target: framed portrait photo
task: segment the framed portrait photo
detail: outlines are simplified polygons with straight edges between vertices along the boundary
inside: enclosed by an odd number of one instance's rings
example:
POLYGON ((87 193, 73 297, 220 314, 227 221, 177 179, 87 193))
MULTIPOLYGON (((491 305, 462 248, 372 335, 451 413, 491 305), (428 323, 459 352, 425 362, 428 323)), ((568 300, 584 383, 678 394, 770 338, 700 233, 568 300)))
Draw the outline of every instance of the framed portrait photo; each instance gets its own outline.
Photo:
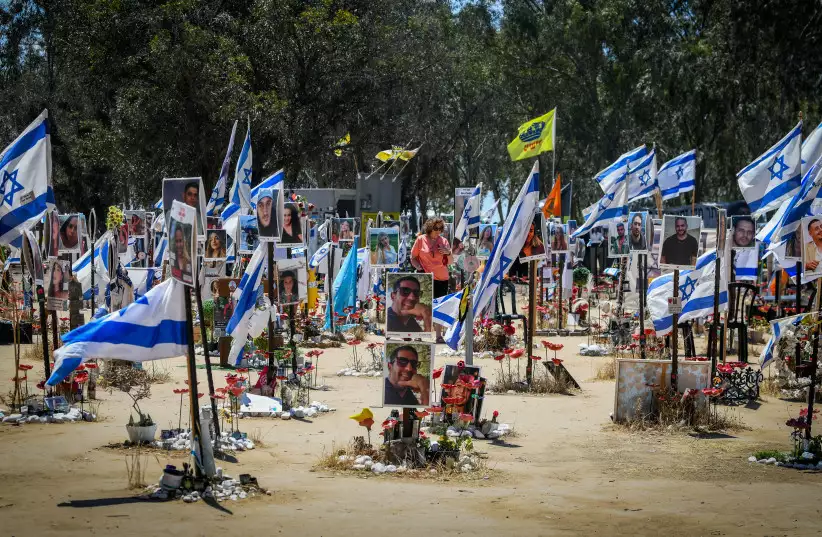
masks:
POLYGON ((617 221, 613 221, 609 223, 608 257, 615 258, 628 257, 630 254, 630 242, 628 234, 628 224, 621 220, 617 221))
POLYGON ((206 238, 204 250, 204 261, 213 262, 223 261, 226 259, 227 245, 227 231, 223 229, 212 229, 206 231, 206 238))
POLYGON ((499 227, 495 224, 481 224, 479 227, 479 236, 477 250, 477 257, 482 258, 488 258, 493 250, 497 237, 499 227))
POLYGON ((701 236, 702 220, 699 216, 664 215, 663 218, 659 262, 660 267, 664 269, 695 269, 699 248, 699 240, 701 236))
POLYGON ((196 235, 197 215, 195 209, 174 199, 168 215, 170 224, 169 229, 169 264, 171 268, 171 274, 173 278, 189 286, 193 286, 196 273, 196 235))
POLYGON ((246 215, 241 215, 239 218, 239 243, 238 252, 241 254, 249 254, 254 252, 260 242, 257 224, 257 220, 256 216, 246 215))
POLYGON ((392 268, 398 266, 399 238, 399 230, 396 228, 370 228, 368 231, 368 245, 371 258, 371 266, 375 268, 384 267, 392 268))
POLYGON ((386 278, 386 320, 385 333, 388 338, 400 338, 423 339, 428 340, 433 338, 433 319, 432 315, 433 299, 433 275, 429 273, 387 273, 386 278))
POLYGON ((415 343, 386 341, 383 362, 383 377, 382 402, 385 407, 413 408, 424 407, 430 404, 434 346, 430 343, 415 343))
POLYGON ((631 252, 642 253, 649 253, 650 249, 649 247, 648 232, 650 226, 652 226, 651 220, 648 212, 630 212, 628 218, 628 231, 629 247, 631 252))
MULTIPOLYGON (((524 262, 532 260, 545 259, 547 255, 545 236, 545 229, 542 212, 537 211, 533 218, 526 236, 526 239, 521 249, 518 257, 520 262, 524 262)), ((565 243, 565 251, 568 251, 567 240, 565 243)))
POLYGON ((752 250, 756 249, 756 227, 754 219, 747 215, 731 216, 731 231, 730 236, 732 249, 737 250, 747 249, 752 250))
POLYGON ((294 258, 290 259, 281 259, 276 262, 277 274, 277 300, 280 305, 298 304, 306 299, 307 295, 307 277, 306 262, 305 258, 294 258))
POLYGON ((194 208, 196 212, 195 222, 197 235, 202 237, 206 228, 205 213, 206 201, 201 177, 190 177, 188 178, 164 178, 162 193, 164 214, 167 228, 169 225, 169 212, 175 200, 194 208))
POLYGON ((259 191, 256 207, 256 214, 259 233, 259 240, 263 242, 271 242, 280 239, 280 198, 281 190, 272 188, 264 188, 259 191))

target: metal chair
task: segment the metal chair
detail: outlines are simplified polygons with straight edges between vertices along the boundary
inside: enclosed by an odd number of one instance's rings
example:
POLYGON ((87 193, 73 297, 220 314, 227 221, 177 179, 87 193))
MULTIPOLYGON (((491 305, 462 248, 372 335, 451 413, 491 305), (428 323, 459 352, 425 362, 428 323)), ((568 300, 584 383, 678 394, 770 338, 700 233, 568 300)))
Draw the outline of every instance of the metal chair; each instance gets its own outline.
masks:
POLYGON ((739 362, 748 363, 748 336, 747 332, 750 316, 750 309, 759 292, 757 286, 746 282, 732 282, 728 284, 731 301, 729 301, 728 322, 728 330, 736 330, 737 334, 738 352, 739 362))

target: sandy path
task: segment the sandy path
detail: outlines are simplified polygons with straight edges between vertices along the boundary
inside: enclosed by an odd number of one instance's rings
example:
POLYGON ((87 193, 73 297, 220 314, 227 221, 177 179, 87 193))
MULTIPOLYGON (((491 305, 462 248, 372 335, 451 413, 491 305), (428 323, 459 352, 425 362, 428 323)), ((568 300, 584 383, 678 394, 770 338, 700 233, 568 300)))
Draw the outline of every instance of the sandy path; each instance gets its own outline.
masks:
MULTIPOLYGON (((134 492, 126 490, 124 455, 99 447, 124 439, 128 408, 125 397, 98 391, 105 421, 89 424, 0 426, 0 533, 7 535, 159 535, 169 530, 184 535, 213 535, 224 529, 234 534, 259 529, 281 535, 382 535, 393 529, 399 515, 418 514, 414 521, 404 515, 399 523, 421 534, 482 535, 819 535, 821 476, 746 463, 753 449, 788 448, 787 407, 795 415, 800 405, 769 399, 756 410, 738 410, 749 429, 728 438, 699 439, 683 435, 631 435, 611 427, 608 416, 613 407, 613 382, 591 382, 602 359, 576 356, 576 346, 586 338, 552 338, 566 343, 559 355, 583 386, 581 395, 536 397, 492 394, 486 402, 486 414, 498 408, 502 420, 513 425, 517 434, 504 446, 477 441, 477 448, 488 453, 492 478, 473 482, 414 480, 380 477, 335 476, 310 470, 321 453, 363 431, 347 416, 379 400, 379 380, 332 376, 347 361, 348 348, 329 351, 321 357, 320 370, 333 390, 311 394, 339 410, 305 422, 262 419, 243 419, 240 429, 250 433, 259 428, 265 446, 238 455, 239 464, 222 463, 230 475, 248 471, 274 492, 272 497, 222 505, 222 511, 203 504, 133 502, 134 492)), ((156 385, 145 407, 163 428, 177 421, 178 397, 171 392, 186 377, 183 359, 164 361, 177 383, 156 385)), ((0 378, 11 378, 11 348, 0 348, 0 378)), ((151 456, 147 479, 154 482, 168 458, 151 456)), ((490 378, 498 364, 487 359, 478 361, 490 378)), ((204 370, 198 370, 201 392, 206 385, 204 370)), ((222 373, 217 372, 217 386, 223 385, 222 373)), ((389 412, 377 409, 379 421, 389 412)))

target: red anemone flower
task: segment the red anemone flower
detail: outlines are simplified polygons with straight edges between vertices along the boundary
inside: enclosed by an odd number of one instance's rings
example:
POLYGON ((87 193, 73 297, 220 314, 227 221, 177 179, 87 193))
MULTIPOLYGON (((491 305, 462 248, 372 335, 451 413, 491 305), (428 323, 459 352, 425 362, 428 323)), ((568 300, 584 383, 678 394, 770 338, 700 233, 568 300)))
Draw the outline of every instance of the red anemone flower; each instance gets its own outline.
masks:
POLYGON ((33 365, 21 364, 19 366, 19 370, 23 371, 27 371, 32 369, 33 367, 33 365))
POLYGON ((421 411, 416 411, 415 409, 415 416, 416 414, 417 418, 422 419, 429 415, 430 414, 426 411, 425 410, 421 411))
POLYGON ((243 387, 239 386, 233 386, 230 391, 235 397, 239 397, 245 390, 243 387))
POLYGON ((99 366, 97 364, 89 362, 85 364, 86 369, 98 369, 99 366))
POLYGON ((465 368, 465 362, 461 360, 459 361, 458 361, 456 365, 458 370, 461 370, 465 368))
POLYGON ((492 414, 493 419, 494 418, 497 418, 499 416, 499 412, 496 410, 494 410, 492 414))
POLYGON ((213 394, 215 395, 211 395, 211 398, 214 399, 219 400, 223 400, 225 399, 225 395, 217 393, 213 394))
POLYGON ((472 421, 474 420, 474 416, 472 414, 468 413, 460 413, 459 416, 459 420, 467 423, 472 421))
POLYGON ((504 350, 503 348, 503 353, 507 355, 509 355, 515 350, 512 348, 505 348, 504 350))
POLYGON ((433 414, 437 414, 442 412, 443 410, 443 408, 442 407, 434 406, 433 407, 429 407, 426 411, 433 414))
POLYGON ((73 370, 78 371, 83 371, 86 369, 85 365, 84 365, 81 363, 73 370))
POLYGON ((552 362, 553 362, 555 366, 559 366, 563 361, 562 359, 554 358, 552 358, 552 362))
POLYGON ((542 357, 533 355, 529 358, 533 361, 538 361, 542 359, 540 358, 542 357))
POLYGON ((442 400, 445 404, 450 405, 459 404, 461 400, 461 398, 457 397, 443 397, 442 400))
POLYGON ((175 394, 184 394, 189 393, 190 390, 186 388, 183 388, 179 389, 174 389, 173 392, 175 394))
POLYGON ((279 375, 275 377, 277 378, 275 379, 280 380, 286 380, 287 378, 288 377, 281 375, 279 375))
POLYGON ((444 369, 444 367, 440 367, 432 371, 432 378, 435 379, 440 378, 443 373, 444 369))
POLYGON ((455 388, 456 384, 444 383, 440 386, 444 389, 450 390, 451 389, 455 388))
POLYGON ((38 389, 45 390, 45 380, 40 380, 42 381, 38 382, 36 386, 38 389))
POLYGON ((504 353, 503 355, 494 356, 494 360, 498 361, 502 361, 505 357, 504 353))

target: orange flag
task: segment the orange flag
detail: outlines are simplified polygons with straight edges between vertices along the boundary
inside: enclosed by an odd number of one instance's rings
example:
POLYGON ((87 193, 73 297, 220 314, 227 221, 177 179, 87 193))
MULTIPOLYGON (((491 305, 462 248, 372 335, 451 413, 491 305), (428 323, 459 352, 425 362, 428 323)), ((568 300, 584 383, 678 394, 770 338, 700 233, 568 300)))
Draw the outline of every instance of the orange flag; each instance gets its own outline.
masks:
POLYGON ((555 182, 542 208, 542 213, 546 219, 553 217, 561 217, 561 186, 560 175, 558 174, 555 182))

